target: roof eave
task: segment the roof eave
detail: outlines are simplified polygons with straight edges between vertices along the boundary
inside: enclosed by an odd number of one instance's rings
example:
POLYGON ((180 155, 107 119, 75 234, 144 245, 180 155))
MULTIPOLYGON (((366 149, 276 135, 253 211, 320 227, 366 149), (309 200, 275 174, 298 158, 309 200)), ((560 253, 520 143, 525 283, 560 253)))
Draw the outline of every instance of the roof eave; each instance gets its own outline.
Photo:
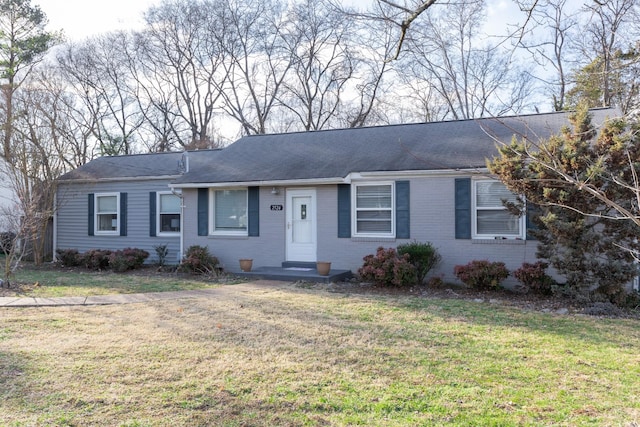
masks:
POLYGON ((462 168, 435 170, 416 170, 353 172, 344 177, 320 178, 281 180, 244 181, 230 182, 209 182, 187 183, 170 183, 169 188, 204 188, 215 187, 219 188, 226 187, 271 186, 291 186, 343 184, 348 184, 354 181, 370 179, 383 179, 404 178, 434 176, 448 176, 474 174, 485 174, 490 173, 486 167, 472 167, 468 168, 462 168))
POLYGON ((81 178, 63 179, 64 180, 57 179, 58 183, 85 183, 106 182, 129 181, 140 181, 173 180, 181 176, 179 173, 175 175, 149 176, 127 177, 126 176, 120 177, 96 178, 81 178))
POLYGON ((277 186, 292 185, 293 182, 297 185, 309 185, 336 184, 345 183, 345 178, 322 178, 318 179, 314 178, 310 179, 282 180, 241 181, 233 182, 212 182, 190 183, 170 183, 169 188, 194 188, 217 187, 237 187, 260 186, 277 186))

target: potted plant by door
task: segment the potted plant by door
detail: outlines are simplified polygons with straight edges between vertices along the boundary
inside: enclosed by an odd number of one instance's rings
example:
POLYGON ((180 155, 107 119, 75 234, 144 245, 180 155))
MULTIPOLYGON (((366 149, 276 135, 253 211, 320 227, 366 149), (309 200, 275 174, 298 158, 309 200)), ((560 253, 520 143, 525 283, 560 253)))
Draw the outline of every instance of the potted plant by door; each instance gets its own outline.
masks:
POLYGON ((252 267, 252 259, 240 259, 239 261, 241 270, 244 272, 248 272, 251 271, 252 267))
POLYGON ((316 265, 318 274, 322 276, 328 276, 331 268, 331 262, 323 261, 317 261, 316 265))

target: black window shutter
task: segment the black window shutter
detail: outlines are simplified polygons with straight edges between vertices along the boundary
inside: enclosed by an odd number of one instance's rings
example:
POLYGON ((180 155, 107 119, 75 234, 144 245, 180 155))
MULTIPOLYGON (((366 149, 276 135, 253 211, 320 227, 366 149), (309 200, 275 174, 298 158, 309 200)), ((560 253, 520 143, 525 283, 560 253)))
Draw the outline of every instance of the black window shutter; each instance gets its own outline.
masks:
POLYGON ((259 187, 248 187, 248 236, 259 236, 259 187))
POLYGON ((149 195, 149 236, 153 237, 157 235, 156 212, 156 208, 157 202, 156 204, 157 197, 156 192, 150 192, 149 195))
POLYGON ((337 184, 338 204, 338 238, 351 238, 351 233, 351 184, 337 184))
POLYGON ((396 181, 395 185, 396 195, 396 238, 410 238, 410 181, 396 181))
POLYGON ((197 205, 197 211, 198 233, 199 236, 204 236, 208 235, 208 220, 209 202, 208 198, 209 190, 206 188, 198 188, 197 205))
POLYGON ((471 239, 471 178, 457 178, 455 181, 455 239, 471 239))
POLYGON ((95 199, 94 195, 95 194, 92 193, 88 194, 88 235, 90 236, 94 236, 95 229, 94 222, 95 206, 94 208, 95 199))
POLYGON ((120 195, 120 211, 119 213, 120 217, 120 236, 127 236, 127 197, 128 193, 122 192, 120 195))
POLYGON ((537 225, 533 222, 533 218, 542 214, 542 211, 539 206, 529 202, 527 202, 526 207, 526 215, 525 219, 526 223, 526 240, 537 240, 536 237, 529 231, 535 231, 539 229, 537 225))

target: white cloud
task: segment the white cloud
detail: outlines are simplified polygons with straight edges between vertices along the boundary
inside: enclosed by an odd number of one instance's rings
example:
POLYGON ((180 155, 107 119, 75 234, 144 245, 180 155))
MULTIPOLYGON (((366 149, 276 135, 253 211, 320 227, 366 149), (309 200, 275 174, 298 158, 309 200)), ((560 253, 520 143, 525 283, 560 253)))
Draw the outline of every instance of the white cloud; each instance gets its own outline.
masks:
POLYGON ((90 2, 83 0, 33 0, 31 4, 40 6, 49 19, 48 31, 63 30, 68 40, 78 40, 89 36, 120 29, 130 29, 142 26, 142 13, 152 5, 159 3, 159 0, 108 0, 98 1, 94 0, 90 2))

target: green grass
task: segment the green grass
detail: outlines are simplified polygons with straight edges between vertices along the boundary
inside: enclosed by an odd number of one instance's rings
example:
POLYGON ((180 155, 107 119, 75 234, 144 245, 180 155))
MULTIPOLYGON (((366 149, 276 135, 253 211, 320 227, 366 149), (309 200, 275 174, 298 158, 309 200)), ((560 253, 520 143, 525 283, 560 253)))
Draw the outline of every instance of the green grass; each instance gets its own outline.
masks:
POLYGON ((105 272, 75 271, 53 268, 36 268, 28 266, 18 270, 12 280, 20 284, 19 291, 20 296, 39 297, 55 297, 101 295, 109 294, 130 293, 159 292, 198 289, 217 286, 216 282, 195 276, 181 275, 174 273, 150 274, 140 274, 105 272))
POLYGON ((631 319, 606 319, 575 315, 563 316, 525 311, 469 301, 407 297, 355 296, 291 287, 280 290, 261 289, 251 292, 235 292, 231 291, 216 298, 79 309, 5 309, 0 312, 0 425, 84 425, 163 426, 168 425, 277 426, 420 426, 441 425, 474 426, 604 425, 631 426, 640 422, 640 321, 631 319))

